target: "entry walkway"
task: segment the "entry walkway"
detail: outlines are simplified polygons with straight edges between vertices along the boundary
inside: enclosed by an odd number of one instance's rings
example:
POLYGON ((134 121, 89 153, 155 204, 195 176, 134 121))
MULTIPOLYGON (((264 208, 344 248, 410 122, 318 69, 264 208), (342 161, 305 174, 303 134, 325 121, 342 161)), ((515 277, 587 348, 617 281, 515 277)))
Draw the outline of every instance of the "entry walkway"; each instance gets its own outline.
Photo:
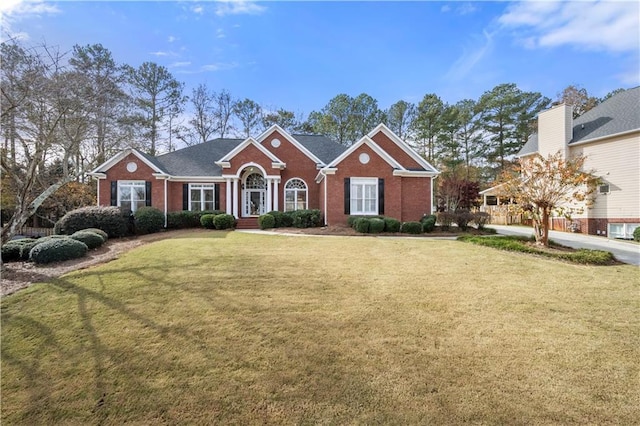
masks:
MULTIPOLYGON (((554 231, 549 231, 549 238, 560 244, 574 248, 581 248, 599 250, 604 250, 613 253, 617 260, 633 265, 640 266, 640 245, 636 243, 628 241, 611 239, 583 234, 554 231)), ((489 225, 487 226, 496 229, 499 234, 506 235, 518 235, 529 236, 533 235, 533 228, 521 226, 489 225)))

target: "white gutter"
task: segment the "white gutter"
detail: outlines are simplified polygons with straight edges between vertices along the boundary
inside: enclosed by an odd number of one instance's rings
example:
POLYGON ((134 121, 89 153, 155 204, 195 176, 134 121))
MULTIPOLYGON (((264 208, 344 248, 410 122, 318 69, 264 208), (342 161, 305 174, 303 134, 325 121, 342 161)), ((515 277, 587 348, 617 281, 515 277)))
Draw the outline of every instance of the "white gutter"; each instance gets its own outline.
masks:
POLYGON ((589 143, 601 141, 601 140, 613 138, 623 136, 637 132, 640 132, 640 129, 633 129, 626 131, 617 133, 603 136, 591 139, 589 139, 573 143, 570 142, 568 145, 569 149, 573 146, 575 146, 589 143))

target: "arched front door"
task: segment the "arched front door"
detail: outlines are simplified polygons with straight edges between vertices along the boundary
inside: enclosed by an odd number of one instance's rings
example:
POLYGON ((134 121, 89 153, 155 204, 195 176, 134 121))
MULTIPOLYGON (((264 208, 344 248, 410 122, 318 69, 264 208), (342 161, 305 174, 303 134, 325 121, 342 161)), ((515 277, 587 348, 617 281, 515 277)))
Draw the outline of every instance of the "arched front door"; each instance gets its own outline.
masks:
POLYGON ((246 175, 243 181, 242 202, 242 217, 257 216, 267 213, 266 192, 266 183, 264 178, 260 173, 253 172, 246 175))

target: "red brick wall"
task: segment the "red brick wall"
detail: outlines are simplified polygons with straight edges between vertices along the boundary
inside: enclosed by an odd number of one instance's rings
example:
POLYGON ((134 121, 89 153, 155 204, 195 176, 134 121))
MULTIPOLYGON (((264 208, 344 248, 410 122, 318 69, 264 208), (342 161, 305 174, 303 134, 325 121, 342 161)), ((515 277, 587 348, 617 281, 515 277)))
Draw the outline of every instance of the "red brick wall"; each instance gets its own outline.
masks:
POLYGON ((410 169, 421 168, 421 166, 388 137, 381 131, 378 131, 371 139, 390 155, 405 168, 410 169))
POLYGON ((279 210, 284 211, 284 187, 287 181, 292 178, 300 178, 306 182, 308 190, 308 208, 313 209, 322 209, 322 203, 319 202, 320 193, 319 185, 315 183, 315 179, 318 173, 315 162, 307 156, 278 132, 276 130, 263 141, 262 145, 281 160, 286 163, 286 168, 281 171, 281 182, 278 188, 279 210), (271 146, 271 141, 276 138, 280 140, 281 144, 278 148, 271 146))
POLYGON ((99 181, 98 204, 102 206, 110 206, 110 195, 111 181, 124 180, 131 180, 150 181, 152 186, 152 192, 151 196, 152 206, 164 211, 164 183, 152 176, 153 170, 137 157, 133 153, 129 155, 109 169, 106 174, 107 178, 99 181), (135 162, 138 167, 136 171, 132 173, 127 171, 126 167, 129 162, 135 162))
MULTIPOLYGON (((640 223, 640 218, 577 218, 572 221, 579 224, 579 233, 600 236, 608 236, 608 223, 640 223)), ((571 232, 570 227, 572 220, 569 220, 564 218, 553 218, 551 229, 559 231, 571 232)))
POLYGON ((376 177, 385 179, 385 208, 384 215, 395 218, 401 221, 419 220, 425 212, 429 213, 430 187, 430 178, 404 178, 393 175, 393 168, 367 146, 363 145, 355 151, 338 165, 336 174, 327 176, 327 188, 328 206, 326 214, 328 223, 332 225, 346 224, 348 216, 344 214, 344 178, 361 177, 376 177), (361 164, 358 158, 361 153, 367 153, 371 159, 367 165, 361 164))
POLYGON ((246 147, 234 157, 230 160, 231 167, 223 170, 223 174, 237 174, 239 168, 248 163, 254 163, 260 165, 270 175, 275 175, 280 174, 278 170, 272 168, 272 160, 252 144, 251 144, 246 147))

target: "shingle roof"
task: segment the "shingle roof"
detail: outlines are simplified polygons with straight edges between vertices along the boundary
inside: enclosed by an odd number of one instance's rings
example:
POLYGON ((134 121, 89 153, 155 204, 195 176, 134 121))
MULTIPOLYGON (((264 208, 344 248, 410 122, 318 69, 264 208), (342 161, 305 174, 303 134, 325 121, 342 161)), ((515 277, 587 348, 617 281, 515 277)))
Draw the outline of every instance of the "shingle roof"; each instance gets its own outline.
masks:
POLYGON ((330 163, 334 159, 348 148, 324 136, 320 135, 310 135, 294 134, 293 136, 297 141, 311 152, 322 161, 326 164, 330 163))
MULTIPOLYGON (((573 123, 573 137, 569 145, 598 138, 609 136, 628 131, 640 129, 640 86, 618 93, 575 119, 573 123)), ((519 157, 538 152, 538 136, 535 132, 529 138, 517 155, 519 157)))
POLYGON ((175 176, 220 176, 223 170, 214 162, 217 161, 243 141, 242 139, 222 139, 218 138, 213 140, 188 147, 156 157, 156 160, 168 174, 175 176))
POLYGON ((538 137, 537 133, 533 133, 529 138, 525 144, 517 154, 517 157, 519 157, 531 154, 538 152, 538 137))
POLYGON ((573 138, 569 144, 616 134, 632 130, 640 129, 640 86, 617 94, 603 102, 574 120, 573 134, 573 138))

